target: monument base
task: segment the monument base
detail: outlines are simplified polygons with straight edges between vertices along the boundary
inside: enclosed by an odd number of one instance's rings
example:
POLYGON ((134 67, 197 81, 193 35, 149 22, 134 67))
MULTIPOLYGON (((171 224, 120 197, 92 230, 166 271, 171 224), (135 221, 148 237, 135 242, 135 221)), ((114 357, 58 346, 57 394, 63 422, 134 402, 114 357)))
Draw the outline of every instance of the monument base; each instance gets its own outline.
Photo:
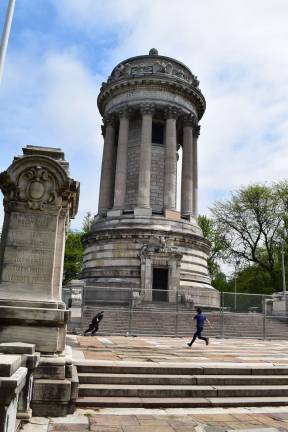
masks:
POLYGON ((34 373, 33 394, 31 404, 33 416, 64 416, 73 413, 75 409, 76 400, 78 396, 78 377, 76 368, 72 362, 72 349, 67 345, 65 351, 57 356, 42 356, 38 366, 34 373))
POLYGON ((78 396, 78 379, 76 367, 72 363, 72 351, 70 347, 66 347, 62 353, 54 355, 48 355, 37 353, 33 344, 17 343, 1 343, 0 348, 0 384, 3 391, 0 396, 0 430, 12 432, 13 429, 1 429, 1 425, 7 420, 7 416, 13 417, 14 424, 17 410, 17 419, 23 422, 28 422, 32 416, 64 416, 74 412, 76 400, 78 396))
POLYGON ((21 342, 35 344, 36 350, 42 353, 61 353, 65 348, 66 327, 69 317, 70 311, 65 309, 65 304, 61 302, 38 302, 28 301, 6 300, 0 300, 0 342, 21 342))

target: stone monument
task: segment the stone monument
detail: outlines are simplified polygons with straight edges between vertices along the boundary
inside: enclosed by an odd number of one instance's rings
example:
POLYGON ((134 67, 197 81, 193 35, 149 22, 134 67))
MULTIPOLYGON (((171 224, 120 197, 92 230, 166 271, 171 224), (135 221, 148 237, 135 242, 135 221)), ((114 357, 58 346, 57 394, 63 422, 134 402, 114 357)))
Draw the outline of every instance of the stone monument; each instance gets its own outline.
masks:
POLYGON ((8 169, 0 174, 0 187, 4 195, 4 205, 5 215, 1 239, 0 260, 0 352, 13 354, 13 348, 19 353, 19 344, 26 344, 28 351, 41 353, 34 375, 32 407, 35 411, 33 415, 62 415, 70 410, 72 395, 72 361, 69 349, 65 347, 67 322, 69 313, 61 299, 65 239, 70 219, 74 217, 77 211, 79 194, 79 183, 69 177, 69 166, 61 149, 27 146, 23 151, 23 156, 16 157, 8 169), (9 347, 10 342, 16 343, 15 347, 9 347))
POLYGON ((132 288, 138 292, 143 301, 154 301, 175 302, 176 294, 180 292, 182 298, 193 298, 194 304, 209 308, 219 308, 219 294, 211 286, 207 268, 207 257, 209 253, 209 242, 204 238, 197 222, 198 183, 197 144, 200 128, 198 123, 205 111, 205 99, 199 88, 199 81, 185 65, 175 59, 158 55, 157 49, 151 49, 149 54, 127 59, 115 67, 107 81, 103 83, 98 98, 98 107, 103 119, 104 144, 98 210, 90 233, 84 238, 84 265, 81 277, 91 289, 89 296, 106 287, 117 296, 117 288, 132 288), (177 190, 177 151, 182 148, 181 211, 176 210, 177 190))

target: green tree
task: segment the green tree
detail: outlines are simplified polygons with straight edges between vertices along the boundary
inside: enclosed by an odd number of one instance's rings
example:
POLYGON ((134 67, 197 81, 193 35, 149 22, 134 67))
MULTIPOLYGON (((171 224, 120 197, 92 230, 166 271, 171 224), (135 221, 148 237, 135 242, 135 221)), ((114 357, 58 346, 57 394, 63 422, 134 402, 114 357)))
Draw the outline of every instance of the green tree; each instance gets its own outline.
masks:
POLYGON ((89 210, 84 217, 82 225, 83 233, 86 234, 91 230, 93 219, 92 213, 89 210))
POLYGON ((66 285, 69 281, 73 279, 77 279, 82 268, 83 258, 83 247, 81 239, 82 237, 82 233, 78 231, 74 231, 70 230, 67 237, 65 246, 64 267, 63 281, 63 285, 66 285))
POLYGON ((198 215, 198 223, 203 232, 203 236, 210 241, 211 247, 209 256, 207 260, 209 274, 210 274, 212 286, 216 288, 221 291, 225 290, 227 283, 226 275, 222 272, 219 264, 219 260, 224 252, 226 245, 218 231, 214 220, 204 215, 198 215))
POLYGON ((225 244, 224 248, 226 259, 232 262, 236 260, 240 260, 242 267, 247 267, 252 264, 260 271, 261 270, 269 276, 270 282, 268 285, 275 290, 281 290, 281 285, 279 279, 279 251, 281 238, 286 237, 287 231, 288 182, 280 182, 270 185, 256 184, 243 188, 233 193, 230 199, 223 202, 218 201, 211 209, 214 218, 215 226, 219 236, 225 244))

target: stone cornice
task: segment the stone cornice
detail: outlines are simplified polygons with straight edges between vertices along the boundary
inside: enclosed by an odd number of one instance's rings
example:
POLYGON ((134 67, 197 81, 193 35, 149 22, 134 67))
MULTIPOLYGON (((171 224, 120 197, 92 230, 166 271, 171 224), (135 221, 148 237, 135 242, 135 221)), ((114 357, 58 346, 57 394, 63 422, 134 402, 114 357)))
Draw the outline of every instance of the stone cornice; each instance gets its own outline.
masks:
POLYGON ((164 77, 161 75, 153 74, 153 76, 124 78, 109 83, 102 87, 97 101, 99 110, 102 116, 105 111, 105 107, 109 101, 117 95, 126 93, 130 91, 146 88, 147 89, 158 90, 162 90, 181 95, 196 107, 199 120, 203 115, 206 108, 206 102, 204 97, 200 90, 184 82, 180 82, 169 76, 164 77))
MULTIPOLYGON (((155 236, 155 231, 152 229, 141 229, 131 229, 103 230, 95 232, 91 232, 83 236, 83 244, 87 247, 90 243, 93 244, 97 241, 110 241, 111 239, 116 240, 125 240, 135 242, 139 239, 149 241, 151 237, 155 236)), ((210 242, 206 239, 199 235, 195 234, 191 234, 185 233, 185 236, 181 233, 171 231, 168 233, 165 231, 157 231, 157 236, 162 236, 166 238, 175 242, 178 242, 186 246, 192 246, 197 249, 203 250, 208 254, 210 250, 210 242)))

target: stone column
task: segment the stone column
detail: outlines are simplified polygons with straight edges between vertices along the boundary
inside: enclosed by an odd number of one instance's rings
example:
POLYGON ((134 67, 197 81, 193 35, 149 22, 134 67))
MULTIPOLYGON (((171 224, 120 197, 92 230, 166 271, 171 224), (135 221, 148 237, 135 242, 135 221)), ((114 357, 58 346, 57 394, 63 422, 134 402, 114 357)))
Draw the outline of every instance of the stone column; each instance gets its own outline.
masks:
POLYGON ((181 216, 189 216, 193 215, 193 182, 194 176, 193 171, 194 167, 193 148, 193 122, 191 116, 184 116, 183 129, 183 142, 182 165, 181 192, 181 216))
POLYGON ((193 214, 196 219, 198 216, 198 151, 197 147, 198 137, 200 133, 200 126, 196 125, 195 125, 193 129, 193 214))
POLYGON ((128 140, 129 126, 129 116, 128 109, 127 107, 118 112, 120 121, 118 142, 117 155, 116 169, 115 180, 114 203, 114 209, 123 209, 125 202, 126 189, 127 171, 128 140))
POLYGON ((99 198, 98 213, 100 214, 104 212, 113 207, 114 192, 115 170, 116 149, 115 148, 115 120, 113 115, 110 115, 104 118, 104 123, 105 131, 103 153, 101 171, 101 178, 100 183, 99 198))
POLYGON ((150 208, 150 186, 151 164, 152 142, 152 118, 154 110, 154 106, 151 104, 144 104, 140 106, 142 117, 142 129, 141 133, 140 156, 139 178, 138 189, 137 207, 142 208, 150 208))
POLYGON ((176 119, 178 114, 178 110, 170 106, 165 112, 166 119, 165 138, 165 168, 164 191, 164 208, 171 210, 176 210, 176 199, 177 177, 177 142, 176 123, 176 119))

